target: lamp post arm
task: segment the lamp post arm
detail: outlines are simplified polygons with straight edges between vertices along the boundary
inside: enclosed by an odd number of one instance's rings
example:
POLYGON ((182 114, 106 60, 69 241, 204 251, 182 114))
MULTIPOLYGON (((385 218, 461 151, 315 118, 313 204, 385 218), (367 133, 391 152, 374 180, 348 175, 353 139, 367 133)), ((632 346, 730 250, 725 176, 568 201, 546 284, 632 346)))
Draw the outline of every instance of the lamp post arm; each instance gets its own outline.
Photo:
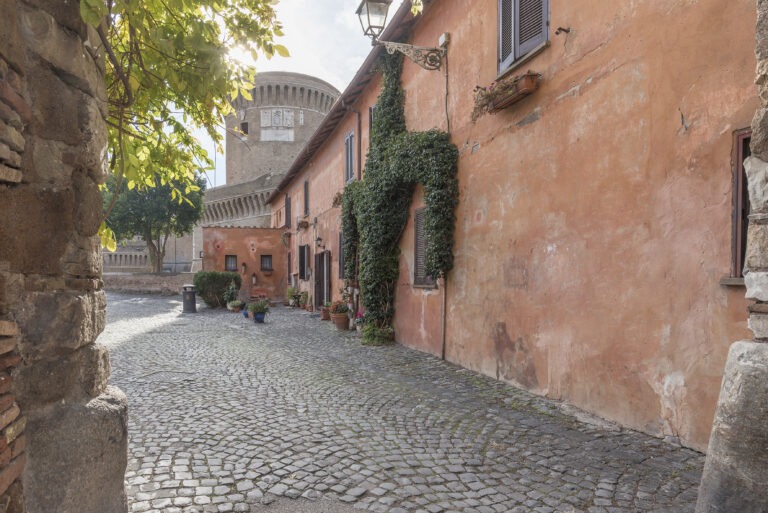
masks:
POLYGON ((384 46, 389 54, 393 54, 397 51, 403 54, 418 65, 427 70, 439 70, 441 67, 442 59, 446 53, 446 48, 421 47, 403 43, 385 41, 376 39, 373 43, 376 45, 384 46))

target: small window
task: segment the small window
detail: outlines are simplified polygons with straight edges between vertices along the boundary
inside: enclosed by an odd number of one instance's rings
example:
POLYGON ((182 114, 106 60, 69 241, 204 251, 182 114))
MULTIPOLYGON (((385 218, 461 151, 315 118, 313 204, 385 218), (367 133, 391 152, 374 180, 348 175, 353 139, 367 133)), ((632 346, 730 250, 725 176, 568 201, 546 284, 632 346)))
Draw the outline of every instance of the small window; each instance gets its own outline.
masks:
POLYGON ((260 260, 260 269, 263 271, 273 271, 272 255, 261 255, 260 260))
POLYGON ((309 245, 303 245, 299 247, 299 279, 304 280, 309 280, 310 270, 309 264, 310 258, 309 249, 309 245))
POLYGON ((436 280, 426 275, 425 266, 426 240, 425 235, 424 224, 426 209, 422 208, 415 211, 414 220, 414 279, 413 283, 417 286, 430 287, 436 287, 436 280))
POLYGON ((354 178, 354 133, 352 132, 348 134, 345 140, 345 182, 351 182, 354 178))
POLYGON ((238 263, 236 255, 225 255, 225 271, 238 272, 238 263))
POLYGON ((285 196, 285 204, 284 208, 285 212, 285 223, 284 228, 291 228, 291 198, 287 193, 285 196))
POLYGON ((309 216, 310 212, 309 201, 309 181, 305 181, 304 184, 304 216, 309 216))
POLYGON ((300 110, 299 113, 299 123, 302 127, 304 125, 305 121, 305 117, 304 110, 300 110))
POLYGON ((241 132, 245 135, 248 135, 249 131, 249 126, 248 122, 243 122, 241 123, 240 124, 240 128, 241 132))
POLYGON ((544 43, 548 40, 549 12, 549 0, 499 0, 498 5, 499 27, 499 63, 498 70, 502 72, 544 43))
POLYGON ((747 237, 748 219, 751 209, 744 166, 744 162, 751 154, 750 150, 751 128, 735 131, 733 141, 733 210, 732 263, 731 277, 742 278, 744 269, 747 237))
MULTIPOLYGON (((374 105, 369 107, 369 134, 372 131, 375 117, 376 105, 374 105)), ((369 135, 369 139, 370 139, 370 135, 369 135)))

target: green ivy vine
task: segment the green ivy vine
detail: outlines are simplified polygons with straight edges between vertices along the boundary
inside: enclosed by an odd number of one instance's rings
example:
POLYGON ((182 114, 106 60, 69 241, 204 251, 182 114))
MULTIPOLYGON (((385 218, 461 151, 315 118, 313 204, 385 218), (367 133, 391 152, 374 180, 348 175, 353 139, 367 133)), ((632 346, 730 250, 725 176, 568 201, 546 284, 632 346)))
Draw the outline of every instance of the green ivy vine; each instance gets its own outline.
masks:
POLYGON ((371 132, 371 142, 363 180, 350 183, 345 189, 342 201, 342 226, 344 238, 345 279, 352 280, 358 275, 363 305, 366 310, 366 322, 381 328, 390 327, 394 314, 394 300, 399 271, 399 243, 408 219, 410 203, 417 183, 425 188, 425 270, 432 278, 440 277, 452 269, 455 222, 455 211, 459 195, 457 175, 459 150, 450 142, 450 135, 437 129, 424 132, 407 132, 404 111, 404 95, 401 86, 402 55, 383 55, 378 67, 383 75, 383 88, 378 100, 371 132))

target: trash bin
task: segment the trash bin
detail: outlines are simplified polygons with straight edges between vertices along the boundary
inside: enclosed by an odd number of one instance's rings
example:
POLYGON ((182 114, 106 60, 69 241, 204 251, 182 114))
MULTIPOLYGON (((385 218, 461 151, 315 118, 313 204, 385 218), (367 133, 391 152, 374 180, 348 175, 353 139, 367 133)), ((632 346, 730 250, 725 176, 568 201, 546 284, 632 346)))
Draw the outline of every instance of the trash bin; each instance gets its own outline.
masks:
POLYGON ((188 284, 182 286, 183 306, 183 313, 196 313, 196 291, 194 285, 188 284))

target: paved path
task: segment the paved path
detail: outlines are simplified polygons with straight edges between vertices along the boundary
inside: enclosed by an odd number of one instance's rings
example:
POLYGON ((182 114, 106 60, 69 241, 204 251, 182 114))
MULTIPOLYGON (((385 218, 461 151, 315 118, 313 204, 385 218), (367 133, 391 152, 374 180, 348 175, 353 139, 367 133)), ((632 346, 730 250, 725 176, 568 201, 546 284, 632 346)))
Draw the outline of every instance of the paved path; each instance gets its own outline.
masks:
POLYGON ((606 429, 582 423, 559 410, 558 405, 401 346, 363 348, 353 333, 341 335, 329 324, 305 312, 276 307, 265 325, 257 325, 236 314, 199 308, 198 314, 182 314, 180 300, 156 297, 135 298, 109 294, 108 326, 100 340, 110 348, 113 369, 112 382, 124 390, 130 401, 128 490, 131 512, 344 512, 356 510, 393 513, 596 512, 692 512, 703 459, 698 452, 677 448, 638 433, 606 429))

